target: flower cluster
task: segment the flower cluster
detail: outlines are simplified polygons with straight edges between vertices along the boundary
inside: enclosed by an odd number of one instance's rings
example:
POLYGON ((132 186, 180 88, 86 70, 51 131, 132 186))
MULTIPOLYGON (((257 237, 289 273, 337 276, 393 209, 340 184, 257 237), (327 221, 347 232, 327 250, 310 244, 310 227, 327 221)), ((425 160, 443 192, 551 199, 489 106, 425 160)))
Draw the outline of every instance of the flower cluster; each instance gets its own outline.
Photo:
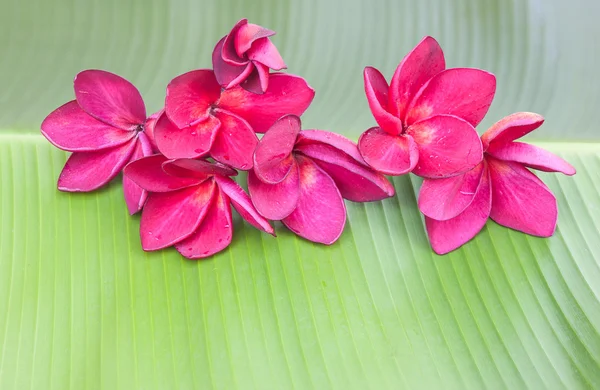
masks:
POLYGON ((389 85, 378 70, 367 66, 363 74, 368 103, 378 125, 364 132, 357 143, 325 130, 302 130, 300 118, 312 102, 315 92, 302 77, 278 72, 287 66, 270 38, 275 32, 242 19, 216 44, 212 56, 213 69, 199 69, 177 76, 167 85, 164 108, 149 117, 139 91, 124 78, 102 70, 84 70, 74 79, 75 99, 52 112, 41 124, 42 134, 55 146, 71 153, 57 181, 60 191, 85 192, 101 188, 123 171, 123 192, 130 215, 141 211, 140 233, 142 249, 152 251, 173 246, 187 258, 206 258, 226 248, 233 238, 232 206, 249 225, 275 236, 271 221, 281 221, 288 229, 307 240, 330 245, 341 236, 347 219, 344 199, 356 202, 378 201, 394 195, 394 188, 385 176, 412 173, 425 178, 418 201, 434 251, 444 254, 460 246, 477 234, 489 217, 503 225, 534 235, 549 236, 554 232, 557 218, 556 200, 546 186, 526 168, 575 174, 574 168, 560 158, 534 146, 513 141, 541 126, 543 120, 538 114, 516 113, 497 123, 480 139, 475 129, 490 108, 497 84, 493 74, 477 69, 446 69, 443 52, 434 38, 426 37, 399 65, 389 85), (247 170, 248 193, 231 178, 247 170))

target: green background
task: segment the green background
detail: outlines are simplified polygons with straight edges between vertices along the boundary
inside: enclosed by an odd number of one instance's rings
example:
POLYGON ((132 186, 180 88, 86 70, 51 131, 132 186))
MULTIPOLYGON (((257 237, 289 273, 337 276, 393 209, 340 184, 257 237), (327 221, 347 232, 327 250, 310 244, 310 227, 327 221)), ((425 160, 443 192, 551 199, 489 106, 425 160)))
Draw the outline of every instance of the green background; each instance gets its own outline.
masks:
POLYGON ((505 388, 600 389, 600 131, 596 120, 600 97, 597 69, 600 65, 600 3, 596 0, 307 0, 233 1, 133 0, 0 0, 0 389, 124 389, 253 388, 264 389, 505 388), (389 79, 398 62, 426 34, 440 41, 450 67, 469 66, 488 69, 498 75, 497 97, 479 131, 513 111, 533 111, 545 115, 547 123, 527 139, 567 158, 579 171, 573 178, 555 174, 540 175, 557 196, 560 212, 557 233, 550 239, 533 238, 489 222, 477 238, 449 256, 436 256, 429 247, 416 201, 420 180, 411 175, 392 179, 398 195, 382 202, 348 205, 348 223, 340 241, 328 248, 298 239, 277 223, 277 240, 236 219, 234 240, 228 250, 205 261, 187 261, 172 249, 146 255, 141 249, 138 236, 139 217, 128 217, 119 182, 93 194, 63 194, 56 191, 56 180, 68 154, 55 149, 39 134, 39 124, 50 111, 73 98, 72 78, 85 68, 103 68, 128 78, 140 89, 150 111, 160 109, 168 80, 188 70, 209 66, 213 44, 242 16, 279 32, 273 39, 293 73, 304 76, 318 93, 303 119, 304 127, 332 130, 354 138, 374 123, 362 91, 362 68, 367 65, 377 66, 389 79))

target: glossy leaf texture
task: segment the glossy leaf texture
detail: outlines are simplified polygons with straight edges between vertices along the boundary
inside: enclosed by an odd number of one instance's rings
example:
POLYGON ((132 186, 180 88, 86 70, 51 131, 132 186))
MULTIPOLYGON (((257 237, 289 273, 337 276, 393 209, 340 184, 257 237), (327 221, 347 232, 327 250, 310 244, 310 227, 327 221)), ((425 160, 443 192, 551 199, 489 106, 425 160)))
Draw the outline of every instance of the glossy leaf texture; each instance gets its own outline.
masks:
MULTIPOLYGON (((446 0, 219 1, 155 0, 81 2, 29 0, 27 8, 18 0, 0 0, 2 25, 0 73, 0 345, 0 389, 371 389, 479 389, 600 388, 600 131, 595 119, 600 93, 594 80, 600 64, 600 48, 593 39, 600 33, 597 0, 504 1, 446 0), (68 154, 54 149, 39 133, 39 124, 53 109, 73 99, 72 78, 86 68, 105 69, 127 78, 139 89, 150 113, 161 109, 166 85, 175 76, 193 69, 210 67, 213 46, 240 18, 276 31, 273 40, 291 72, 303 76, 316 91, 315 101, 302 118, 303 126, 340 132, 356 141, 363 131, 376 125, 364 96, 362 70, 370 64, 389 78, 403 56, 427 34, 437 38, 444 49, 448 67, 479 67, 497 75, 499 92, 479 132, 511 112, 534 111, 545 116, 545 125, 524 140, 561 155, 577 168, 577 176, 539 173, 557 198, 559 211, 557 234, 547 240, 529 236, 489 222, 474 240, 447 256, 435 256, 429 245, 416 200, 421 180, 413 176, 394 177, 396 196, 377 203, 347 203, 347 225, 338 242, 328 247, 307 242, 275 222, 277 238, 259 232, 233 213, 234 240, 226 250, 210 259, 187 261, 174 249, 145 254, 139 240, 140 216, 128 216, 119 178, 102 190, 87 194, 66 194, 56 190, 56 181, 68 154)), ((235 179, 245 184, 245 173, 235 179)))

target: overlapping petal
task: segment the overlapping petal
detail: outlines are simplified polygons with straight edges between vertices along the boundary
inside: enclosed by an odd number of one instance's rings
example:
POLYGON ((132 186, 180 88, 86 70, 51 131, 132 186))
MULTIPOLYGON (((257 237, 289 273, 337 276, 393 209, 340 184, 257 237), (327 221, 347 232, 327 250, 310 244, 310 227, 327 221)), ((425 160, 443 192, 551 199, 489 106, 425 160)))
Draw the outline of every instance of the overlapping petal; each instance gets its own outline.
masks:
POLYGON ((496 123, 488 130, 481 137, 484 149, 488 148, 492 142, 498 144, 503 144, 508 143, 522 137, 540 127, 544 122, 544 118, 538 114, 527 112, 520 112, 509 115, 496 123))
POLYGON ((500 143, 492 142, 486 152, 496 158, 501 160, 517 162, 531 168, 547 172, 560 172, 569 175, 573 175, 577 172, 574 167, 566 161, 550 152, 536 146, 520 142, 500 143))
POLYGON ((281 70, 287 67, 275 45, 266 37, 255 39, 247 53, 249 59, 268 68, 275 70, 281 70))
MULTIPOLYGON (((124 174, 122 182, 125 201, 130 215, 133 215, 141 210, 146 200, 148 193, 128 177, 124 174)), ((148 152, 149 145, 145 145, 141 142, 137 142, 135 149, 130 158, 130 161, 135 161, 145 156, 144 146, 146 146, 146 152, 148 152)), ((144 143, 148 142, 146 136, 144 139, 144 143)))
POLYGON ((221 88, 216 79, 213 70, 200 69, 188 72, 177 77, 172 80, 167 87, 167 93, 165 101, 165 111, 169 119, 179 128, 184 128, 204 121, 208 119, 210 115, 210 109, 218 100, 221 92, 221 88))
POLYGON ((391 114, 404 120, 407 109, 414 97, 424 84, 431 78, 445 69, 445 61, 442 49, 434 38, 428 36, 423 39, 402 61, 397 68, 391 80, 389 92, 388 109, 391 114))
POLYGON ((299 156, 297 157, 300 179, 300 193, 297 206, 291 214, 282 221, 291 231, 311 241, 331 245, 339 238, 343 231, 346 220, 346 210, 343 199, 333 179, 308 158, 299 156))
POLYGON ((253 164, 253 156, 258 140, 256 134, 247 122, 238 116, 225 111, 217 110, 215 115, 220 123, 220 127, 216 132, 210 151, 211 157, 222 163, 241 170, 248 170, 252 168, 253 164))
POLYGON ((358 146, 360 152, 365 161, 376 170, 382 173, 390 175, 401 175, 412 171, 418 162, 419 158, 418 146, 410 135, 392 136, 380 128, 376 127, 368 130, 361 135, 359 139, 358 146))
POLYGON ((88 70, 80 72, 75 78, 74 85, 76 100, 82 109, 95 118, 109 125, 125 130, 134 130, 139 126, 144 124, 146 120, 146 109, 142 98, 136 87, 125 79, 112 73, 100 70, 88 70))
POLYGON ((455 68, 443 71, 432 77, 421 89, 415 97, 409 107, 406 116, 405 125, 409 126, 418 121, 437 115, 452 115, 462 118, 475 127, 481 122, 488 110, 495 94, 496 86, 496 79, 493 74, 479 69, 455 68))
POLYGON ((232 214, 229 200, 217 187, 211 203, 204 218, 195 232, 187 238, 174 245, 176 249, 185 257, 192 259, 206 258, 225 249, 232 242, 233 231, 232 214))
POLYGON ((283 180, 276 184, 271 184, 265 183, 259 179, 253 171, 248 172, 248 188, 252 202, 260 214, 266 218, 272 220, 280 220, 286 217, 292 213, 297 205, 300 192, 300 179, 297 165, 294 159, 293 164, 291 168, 283 180))
POLYGON ((150 194, 142 212, 140 227, 140 234, 143 249, 147 251, 159 250, 170 246, 190 236, 199 226, 206 214, 215 192, 215 182, 210 179, 198 185, 176 191, 150 194))
POLYGON ((254 69, 253 63, 249 63, 238 65, 233 65, 223 60, 222 53, 223 44, 226 38, 224 36, 216 45, 213 51, 212 58, 213 68, 217 82, 225 88, 231 88, 238 85, 242 82, 247 79, 254 69))
POLYGON ((466 121, 458 117, 447 115, 437 115, 415 123, 408 128, 406 134, 413 138, 418 147, 418 162, 414 168, 413 173, 420 176, 430 178, 440 178, 454 176, 470 170, 480 163, 483 157, 482 145, 476 130, 466 121))
POLYGON ((555 231, 557 219, 557 206, 556 199, 549 189, 532 173, 519 163, 497 160, 493 158, 487 158, 492 182, 492 190, 493 202, 490 216, 495 222, 513 229, 536 236, 547 237, 551 236, 555 231))
POLYGON ((425 223, 430 242, 432 247, 436 253, 441 255, 453 251, 467 242, 477 235, 485 225, 490 213, 492 205, 492 193, 490 177, 486 166, 484 166, 480 182, 473 200, 465 210, 457 216, 451 219, 439 221, 429 217, 425 216, 425 223))
POLYGON ((402 133, 403 129, 402 123, 399 118, 393 115, 389 112, 387 107, 388 101, 388 87, 387 82, 382 74, 377 69, 370 67, 366 67, 364 71, 364 87, 370 109, 380 127, 391 135, 398 135, 402 133))
POLYGON ((92 151, 115 147, 123 144, 130 140, 135 136, 135 132, 131 131, 126 131, 107 124, 94 118, 84 111, 76 101, 72 101, 60 107, 46 117, 41 126, 41 133, 54 145, 63 150, 74 152, 92 151))
POLYGON ((76 152, 71 155, 67 161, 58 179, 58 189, 62 191, 75 192, 87 192, 100 188, 114 178, 123 168, 129 161, 132 154, 136 147, 137 139, 132 139, 126 143, 113 148, 90 152, 76 152))
POLYGON ((235 35, 234 39, 234 43, 236 52, 240 57, 250 49, 254 42, 262 38, 266 38, 274 35, 276 33, 273 31, 258 25, 246 22, 241 24, 235 35))
POLYGON ((314 91, 302 77, 287 74, 275 73, 270 76, 269 89, 263 94, 254 94, 240 87, 231 88, 223 91, 219 103, 219 108, 229 111, 243 118, 248 122, 255 132, 261 133, 265 132, 281 117, 287 114, 302 115, 314 98, 314 91))
POLYGON ((167 116, 166 114, 162 114, 155 125, 154 132, 155 141, 158 148, 161 153, 170 158, 194 158, 203 156, 209 153, 217 136, 217 133, 222 124, 216 117, 210 115, 203 121, 191 126, 186 126, 182 128, 177 127, 167 116))
POLYGON ((254 170, 258 177, 264 182, 272 184, 281 182, 286 176, 294 163, 292 152, 301 127, 300 119, 296 116, 292 115, 288 115, 278 120, 261 139, 254 152, 254 170))
POLYGON ((163 170, 163 164, 169 160, 163 155, 157 154, 150 156, 144 157, 131 162, 124 169, 123 174, 129 179, 145 190, 152 192, 168 192, 196 185, 208 178, 207 174, 203 177, 183 176, 172 175, 163 170))

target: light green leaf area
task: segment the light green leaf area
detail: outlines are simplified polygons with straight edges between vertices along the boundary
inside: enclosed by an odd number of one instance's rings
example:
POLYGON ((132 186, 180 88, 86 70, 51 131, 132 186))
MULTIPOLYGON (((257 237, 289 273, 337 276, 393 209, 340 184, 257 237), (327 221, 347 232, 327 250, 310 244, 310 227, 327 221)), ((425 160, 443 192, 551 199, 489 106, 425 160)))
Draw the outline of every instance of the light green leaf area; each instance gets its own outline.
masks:
POLYGON ((600 389, 600 135, 595 113, 600 105, 597 71, 600 66, 600 4, 595 0, 376 0, 238 1, 144 0, 0 0, 0 223, 0 389, 484 389, 600 389), (234 241, 227 250, 205 261, 187 261, 172 249, 151 253, 142 252, 138 237, 139 216, 128 216, 119 180, 92 194, 67 194, 56 191, 56 181, 67 156, 39 136, 39 124, 52 109, 73 98, 72 77, 83 68, 101 68, 124 75, 140 88, 150 110, 160 109, 169 79, 188 70, 209 66, 213 44, 242 16, 279 32, 274 38, 291 72, 304 76, 318 93, 304 119, 304 127, 337 131, 354 139, 374 123, 362 91, 362 67, 376 65, 389 79, 400 59, 426 34, 439 39, 450 65, 486 68, 498 75, 498 95, 480 130, 514 111, 537 111, 547 118, 546 124, 527 139, 562 156, 577 168, 577 175, 539 174, 558 198, 559 220, 556 235, 547 239, 532 237, 489 222, 475 239, 450 255, 438 256, 431 251, 416 202, 420 180, 411 175, 392 179, 398 195, 381 202, 362 204, 348 202, 348 223, 340 240, 329 248, 299 239, 277 223, 277 239, 261 233, 236 216, 234 241))

